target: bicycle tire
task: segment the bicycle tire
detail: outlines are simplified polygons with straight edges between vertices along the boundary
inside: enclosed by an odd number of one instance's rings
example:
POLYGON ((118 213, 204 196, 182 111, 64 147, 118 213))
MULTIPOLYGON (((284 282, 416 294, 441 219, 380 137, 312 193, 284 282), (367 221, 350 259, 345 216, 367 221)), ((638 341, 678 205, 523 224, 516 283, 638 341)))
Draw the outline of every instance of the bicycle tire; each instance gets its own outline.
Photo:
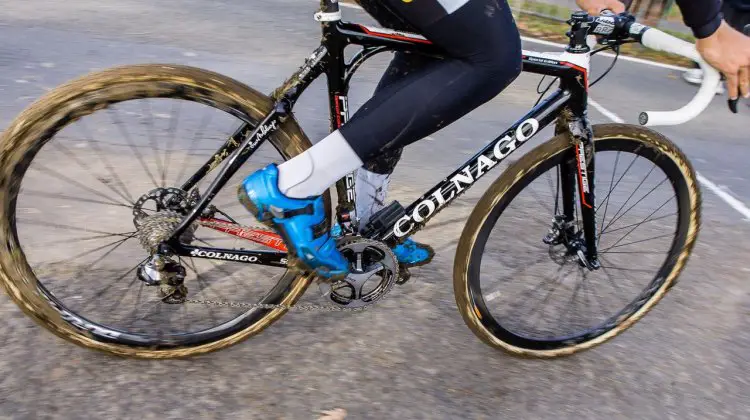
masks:
MULTIPOLYGON (((288 307, 298 301, 312 281, 312 277, 288 269, 266 298, 286 307, 265 310, 247 320, 242 326, 211 342, 194 345, 165 343, 161 346, 139 347, 118 342, 116 337, 105 337, 67 321, 64 315, 50 303, 27 261, 17 237, 15 214, 15 203, 25 171, 44 144, 66 125, 84 116, 122 101, 145 98, 177 98, 201 103, 233 113, 256 125, 272 110, 273 102, 269 97, 228 77, 212 72, 188 66, 157 64, 116 67, 87 75, 67 83, 51 91, 20 114, 0 138, 0 163, 0 243, 0 281, 10 297, 26 314, 57 336, 81 346, 119 356, 154 359, 189 357, 215 351, 238 343, 261 332, 286 313, 288 307)), ((313 145, 290 115, 269 140, 286 161, 313 145)), ((332 214, 330 191, 324 197, 329 222, 332 214)))
POLYGON ((666 158, 666 164, 677 171, 670 181, 679 193, 678 204, 686 217, 682 217, 667 258, 658 274, 648 295, 623 316, 617 318, 616 322, 591 333, 553 343, 518 338, 515 334, 503 328, 486 310, 479 285, 479 266, 486 241, 497 219, 514 198, 539 172, 544 165, 561 158, 563 153, 570 152, 572 147, 567 135, 559 135, 542 144, 514 163, 492 184, 473 210, 466 224, 457 248, 454 269, 454 289, 457 305, 464 321, 476 336, 490 346, 515 356, 534 358, 551 358, 572 355, 599 345, 619 335, 637 322, 663 298, 668 290, 673 287, 691 255, 700 227, 702 199, 693 167, 683 153, 670 141, 660 134, 649 129, 625 124, 605 124, 593 126, 596 150, 605 142, 621 141, 636 142, 666 158))

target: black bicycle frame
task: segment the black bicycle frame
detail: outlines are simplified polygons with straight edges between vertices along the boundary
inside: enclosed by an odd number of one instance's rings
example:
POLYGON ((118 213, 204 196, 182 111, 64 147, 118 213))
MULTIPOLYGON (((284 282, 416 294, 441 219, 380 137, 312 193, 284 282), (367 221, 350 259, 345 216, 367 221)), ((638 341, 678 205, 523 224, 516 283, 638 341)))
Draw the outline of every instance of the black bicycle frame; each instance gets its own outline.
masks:
MULTIPOLYGON (((293 106, 309 85, 324 73, 328 81, 331 132, 342 126, 348 121, 348 90, 352 76, 365 61, 376 54, 387 51, 405 51, 439 57, 443 56, 441 50, 424 37, 414 34, 341 22, 337 0, 321 0, 321 11, 315 17, 322 22, 322 43, 306 60, 302 67, 270 95, 275 103, 273 110, 258 124, 248 121, 233 134, 211 159, 181 187, 187 192, 208 173, 224 162, 221 171, 171 237, 162 247, 163 252, 187 256, 285 267, 287 255, 283 252, 235 250, 196 247, 181 244, 178 238, 206 209, 217 193, 260 145, 272 135, 291 114, 293 106), (357 45, 363 48, 347 62, 343 52, 348 45, 357 45)), ((594 158, 593 137, 587 116, 588 69, 567 60, 559 60, 548 55, 524 51, 522 71, 559 78, 559 88, 471 158, 463 165, 406 208, 405 214, 392 225, 368 232, 365 236, 393 246, 413 234, 493 168, 553 121, 557 121, 556 133, 569 133, 575 155, 564 159, 560 169, 563 213, 567 223, 575 220, 576 199, 580 204, 587 258, 591 261, 597 260, 594 188, 594 158), (576 197, 576 184, 581 195, 576 197)), ((336 184, 338 199, 336 213, 337 221, 346 230, 351 231, 357 222, 355 213, 354 174, 350 174, 336 184)), ((571 41, 566 50, 569 58, 590 53, 585 41, 589 27, 572 22, 571 41)))

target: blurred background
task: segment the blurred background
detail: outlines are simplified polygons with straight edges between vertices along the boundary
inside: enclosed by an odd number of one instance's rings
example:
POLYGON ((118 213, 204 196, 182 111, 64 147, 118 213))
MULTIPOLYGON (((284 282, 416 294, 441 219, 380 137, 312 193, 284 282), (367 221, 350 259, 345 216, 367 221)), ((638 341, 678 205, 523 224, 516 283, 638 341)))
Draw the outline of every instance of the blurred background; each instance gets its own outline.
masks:
MULTIPOLYGON (((570 358, 546 361, 513 359, 481 343, 462 322, 453 297, 452 270, 456 244, 472 206, 508 162, 477 184, 463 199, 444 211, 414 239, 429 243, 439 252, 433 264, 413 271, 414 278, 373 309, 361 314, 292 312, 258 336, 232 348, 190 360, 150 361, 126 360, 81 349, 59 339, 33 323, 3 294, 0 298, 0 318, 5 326, 0 338, 0 416, 7 418, 215 418, 220 419, 390 418, 631 419, 748 419, 750 411, 750 260, 750 211, 748 107, 743 104, 738 115, 728 113, 725 95, 717 94, 715 101, 701 116, 683 126, 658 128, 685 151, 699 172, 704 202, 704 222, 698 244, 680 282, 650 314, 624 335, 598 348, 570 358)), ((4 130, 20 111, 59 84, 92 71, 117 65, 141 63, 177 63, 210 69, 268 93, 295 71, 319 42, 320 28, 311 16, 318 8, 315 0, 0 0, 0 130, 4 130)), ((500 96, 437 134, 407 148, 393 179, 391 197, 405 203, 417 198, 525 113, 535 102, 540 77, 524 74, 500 96)), ((681 78, 689 62, 632 46, 625 47, 616 67, 592 89, 590 116, 595 123, 635 122, 641 110, 670 110, 682 107, 697 90, 681 78)), ((559 52, 569 13, 577 8, 572 0, 510 1, 524 37, 524 49, 559 52)), ((307 91, 295 109, 302 127, 314 142, 327 135, 328 123, 325 83, 321 78, 307 91)), ((692 39, 672 1, 634 1, 632 9, 647 23, 688 40, 692 39)), ((352 114, 371 94, 389 58, 386 54, 370 60, 354 78, 350 101, 352 114)), ((373 24, 373 20, 350 3, 342 9, 346 20, 373 24)), ((593 57, 594 78, 609 67, 613 56, 593 57)), ((535 137, 534 146, 553 136, 550 128, 535 137)), ((304 301, 319 302, 315 288, 309 289, 304 301)))

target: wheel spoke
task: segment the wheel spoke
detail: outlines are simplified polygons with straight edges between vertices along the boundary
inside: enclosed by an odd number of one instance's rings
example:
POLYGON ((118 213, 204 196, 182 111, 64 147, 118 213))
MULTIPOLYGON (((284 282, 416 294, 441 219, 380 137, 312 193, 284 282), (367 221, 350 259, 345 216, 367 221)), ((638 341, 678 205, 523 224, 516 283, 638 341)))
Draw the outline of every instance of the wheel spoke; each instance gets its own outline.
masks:
MULTIPOLYGON (((151 147, 154 152, 157 169, 157 172, 163 174, 164 172, 164 166, 162 163, 160 154, 158 153, 158 149, 156 141, 153 135, 152 130, 148 130, 148 134, 149 143, 151 147)), ((153 119, 151 111, 150 102, 145 99, 142 103, 144 114, 148 113, 149 117, 147 118, 149 129, 154 127, 153 119)), ((162 182, 158 184, 158 187, 165 187, 165 181, 162 180, 162 182)))
POLYGON ((42 226, 49 227, 66 230, 85 232, 107 235, 120 235, 117 233, 104 231, 87 228, 85 228, 44 221, 28 220, 24 219, 20 219, 17 221, 26 221, 34 225, 38 226, 42 226))
MULTIPOLYGON (((619 220, 618 215, 620 215, 620 212, 635 194, 635 193, 646 180, 657 166, 653 165, 651 169, 636 187, 628 198, 618 210, 613 217, 613 220, 607 225, 606 225, 604 229, 610 226, 615 222, 619 220)), ((635 204, 637 205, 645 196, 635 204)), ((661 183, 654 188, 655 190, 661 183)), ((662 182, 666 181, 666 177, 662 182)))
POLYGON ((122 237, 129 238, 136 232, 126 232, 122 233, 117 233, 105 234, 90 236, 85 236, 74 238, 70 238, 62 239, 43 243, 47 246, 61 244, 71 244, 81 242, 89 241, 98 239, 102 239, 114 237, 122 237))
POLYGON ((607 198, 605 200, 605 206, 601 223, 601 227, 597 241, 597 247, 598 245, 602 234, 604 230, 604 225, 606 218, 609 202, 609 198, 613 190, 613 184, 617 169, 617 166, 619 162, 620 155, 621 151, 618 151, 616 157, 611 179, 610 182, 610 188, 608 192, 607 198))
MULTIPOLYGON (((645 195, 635 203, 618 217, 613 219, 605 228, 605 229, 612 225, 626 214, 633 208, 641 202, 654 191, 665 182, 667 181, 667 178, 666 178, 656 186, 653 188, 645 195)), ((673 198, 677 195, 674 195, 668 199, 667 202, 673 198)), ((659 209, 665 205, 667 203, 664 203, 659 209)))
MULTIPOLYGON (((54 142, 51 144, 71 159, 80 167, 86 171, 95 179, 100 183, 112 191, 128 203, 133 204, 134 202, 127 189, 122 181, 105 158, 104 159, 103 154, 98 152, 99 156, 98 158, 103 162, 113 178, 114 182, 122 189, 122 192, 109 183, 104 181, 101 177, 95 176, 92 168, 87 164, 79 159, 67 148, 60 142, 54 142)), ((88 142, 93 146, 95 142, 88 142)), ((97 146, 96 148, 97 152, 99 150, 97 146)))
POLYGON ((114 123, 118 128, 121 134, 128 144, 135 155, 141 166, 143 168, 155 187, 158 187, 158 184, 154 176, 144 161, 143 157, 138 149, 135 145, 128 131, 122 123, 116 111, 112 108, 108 108, 107 110, 110 116, 114 123))
MULTIPOLYGON (((624 235, 613 244, 610 248, 614 247, 627 237, 636 229, 644 223, 645 223, 645 219, 644 221, 634 226, 624 235)), ((661 205, 649 215, 646 219, 650 218, 652 216, 667 204, 675 196, 673 196, 661 205)))
POLYGON ((628 225, 614 229, 609 229, 601 233, 611 233, 622 230, 627 229, 634 226, 639 226, 651 222, 661 220, 665 218, 679 215, 675 212, 666 215, 658 216, 660 217, 649 218, 641 222, 628 225))
MULTIPOLYGON (((124 243, 135 236, 135 233, 124 238, 115 241, 84 252, 71 257, 66 258, 49 264, 50 265, 58 264, 64 262, 70 262, 94 253, 100 251, 109 247, 113 247, 113 249, 116 249, 124 243)), ((104 256, 108 255, 113 251, 111 250, 104 254, 104 256)))
POLYGON ((180 181, 184 175, 185 169, 187 166, 189 157, 195 146, 198 140, 204 136, 203 132, 207 127, 211 120, 211 114, 208 114, 208 116, 203 118, 200 125, 199 129, 195 133, 191 141, 187 152, 180 167, 180 171, 177 176, 175 180, 175 184, 177 185, 181 184, 180 181))
POLYGON ((119 203, 114 203, 109 201, 105 201, 86 198, 71 196, 63 194, 23 189, 22 193, 26 195, 44 198, 55 198, 63 200, 71 201, 94 204, 98 204, 117 207, 122 207, 130 209, 133 207, 130 205, 119 203))
POLYGON ((609 250, 614 248, 618 248, 631 245, 636 244, 642 243, 654 240, 667 237, 672 237, 675 235, 673 234, 663 234, 665 235, 661 235, 641 240, 626 243, 617 245, 615 246, 611 246, 600 251, 600 253, 604 253, 609 252, 609 250))
POLYGON ((99 191, 93 189, 81 183, 70 178, 59 172, 41 165, 37 165, 31 168, 35 170, 43 172, 56 179, 62 180, 83 190, 89 192, 102 198, 111 205, 129 207, 128 205, 117 200, 99 191))
POLYGON ((170 126, 168 130, 169 134, 169 138, 165 147, 164 170, 161 175, 161 180, 163 185, 167 184, 166 183, 166 179, 169 169, 172 153, 172 149, 174 142, 176 138, 175 133, 178 126, 179 117, 180 113, 180 101, 175 101, 172 108, 174 117, 170 118, 170 126))
POLYGON ((132 195, 127 188, 122 179, 114 169, 114 168, 106 157, 106 155, 101 148, 100 142, 95 140, 88 127, 82 120, 79 120, 81 131, 83 131, 89 143, 96 153, 103 164, 122 191, 126 197, 126 202, 133 204, 135 200, 134 200, 132 195))

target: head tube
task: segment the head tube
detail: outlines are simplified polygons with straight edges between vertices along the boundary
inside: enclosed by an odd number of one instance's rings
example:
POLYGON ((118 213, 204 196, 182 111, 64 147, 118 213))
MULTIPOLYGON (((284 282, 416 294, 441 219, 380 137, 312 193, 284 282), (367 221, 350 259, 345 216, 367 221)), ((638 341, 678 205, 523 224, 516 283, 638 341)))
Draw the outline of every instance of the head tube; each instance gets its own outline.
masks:
POLYGON ((338 0, 322 0, 320 1, 321 5, 321 10, 319 10, 323 13, 330 13, 334 14, 340 12, 340 8, 338 0))
POLYGON ((337 21, 341 20, 341 14, 340 9, 339 0, 320 0, 321 7, 320 11, 315 14, 315 18, 317 21, 326 22, 337 21))

